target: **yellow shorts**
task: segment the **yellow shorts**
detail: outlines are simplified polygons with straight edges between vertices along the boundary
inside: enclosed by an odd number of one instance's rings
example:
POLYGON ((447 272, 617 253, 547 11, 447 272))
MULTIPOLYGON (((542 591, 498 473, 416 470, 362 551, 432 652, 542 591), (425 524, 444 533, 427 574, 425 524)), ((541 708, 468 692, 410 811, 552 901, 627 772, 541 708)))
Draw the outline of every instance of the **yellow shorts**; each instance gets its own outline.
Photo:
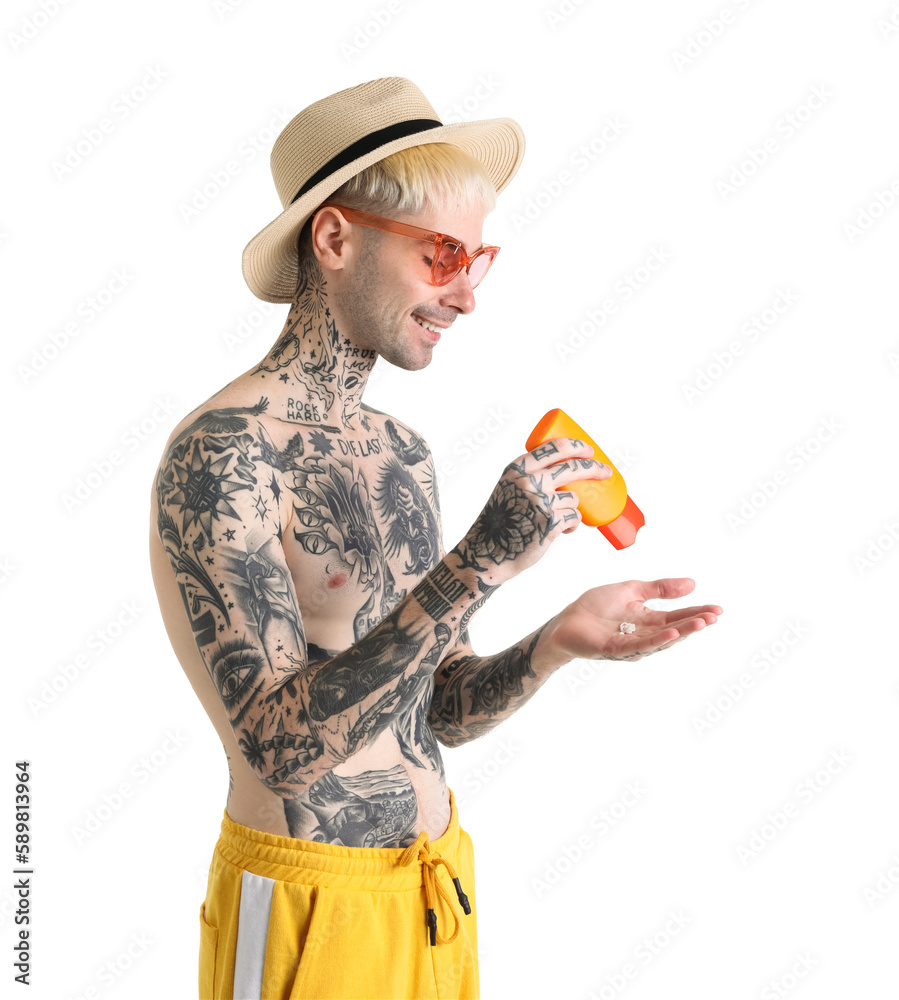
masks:
POLYGON ((422 1000, 426 998, 477 1000, 479 991, 473 845, 470 836, 460 827, 455 799, 450 789, 451 818, 446 832, 431 843, 424 831, 408 849, 343 847, 265 833, 233 822, 225 812, 210 868, 206 898, 200 912, 199 1000, 422 1000))

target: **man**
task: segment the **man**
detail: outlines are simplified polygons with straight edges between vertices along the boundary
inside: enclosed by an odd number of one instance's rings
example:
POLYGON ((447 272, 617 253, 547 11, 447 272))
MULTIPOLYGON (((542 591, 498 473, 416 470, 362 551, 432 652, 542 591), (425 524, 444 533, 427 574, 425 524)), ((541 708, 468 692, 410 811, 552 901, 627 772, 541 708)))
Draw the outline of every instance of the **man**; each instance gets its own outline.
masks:
POLYGON ((476 523, 450 553, 444 553, 433 456, 415 429, 361 402, 367 379, 379 355, 408 371, 428 366, 440 337, 475 306, 474 291, 499 251, 482 243, 483 219, 521 163, 522 130, 509 119, 441 125, 431 105, 410 81, 391 77, 351 88, 311 105, 289 123, 272 150, 272 170, 284 210, 244 251, 244 275, 256 296, 292 305, 282 334, 266 356, 183 419, 167 441, 151 494, 151 561, 159 603, 174 650, 226 748, 231 783, 201 916, 200 997, 402 998, 479 996, 473 851, 445 778, 439 743, 452 748, 488 732, 523 705, 555 670, 576 657, 640 659, 716 621, 721 608, 709 605, 664 613, 643 608, 644 600, 689 594, 692 580, 638 581, 594 588, 508 650, 480 658, 469 645, 467 625, 498 586, 537 562, 554 539, 578 526, 577 496, 558 484, 611 475, 583 441, 558 438, 508 464, 476 523), (618 632, 622 619, 637 624, 630 636, 618 632))

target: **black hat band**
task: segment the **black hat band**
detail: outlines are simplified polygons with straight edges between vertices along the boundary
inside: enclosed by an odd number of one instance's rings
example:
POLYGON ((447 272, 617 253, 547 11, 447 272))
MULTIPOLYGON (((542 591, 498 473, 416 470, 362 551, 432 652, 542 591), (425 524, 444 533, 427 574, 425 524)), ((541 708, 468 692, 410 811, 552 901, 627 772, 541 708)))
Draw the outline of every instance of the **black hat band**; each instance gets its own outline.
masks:
POLYGON ((392 141, 438 127, 443 127, 443 122, 427 119, 414 119, 397 123, 375 131, 351 144, 331 159, 305 182, 296 195, 291 200, 291 204, 325 178, 357 159, 392 141))

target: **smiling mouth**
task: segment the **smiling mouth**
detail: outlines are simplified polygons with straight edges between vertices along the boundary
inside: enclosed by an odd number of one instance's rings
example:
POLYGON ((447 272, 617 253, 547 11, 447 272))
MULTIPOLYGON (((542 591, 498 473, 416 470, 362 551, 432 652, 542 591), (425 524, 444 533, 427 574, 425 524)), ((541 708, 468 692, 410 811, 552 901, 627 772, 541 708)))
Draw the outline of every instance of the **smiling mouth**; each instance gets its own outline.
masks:
POLYGON ((430 331, 438 334, 442 333, 445 327, 440 327, 433 323, 424 319, 413 313, 412 318, 420 325, 430 331))

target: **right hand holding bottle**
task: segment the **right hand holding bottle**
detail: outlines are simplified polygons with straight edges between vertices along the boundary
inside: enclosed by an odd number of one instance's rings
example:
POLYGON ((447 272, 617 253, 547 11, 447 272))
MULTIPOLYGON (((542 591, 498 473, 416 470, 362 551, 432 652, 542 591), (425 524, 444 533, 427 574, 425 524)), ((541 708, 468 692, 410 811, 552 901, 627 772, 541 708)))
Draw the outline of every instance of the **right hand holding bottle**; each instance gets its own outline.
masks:
POLYGON ((577 494, 569 490, 557 490, 558 486, 580 480, 611 478, 612 468, 591 458, 594 448, 580 440, 571 438, 553 438, 517 458, 506 467, 482 512, 457 548, 465 563, 485 573, 484 583, 496 585, 507 581, 538 561, 559 534, 572 532, 581 522, 577 494))

